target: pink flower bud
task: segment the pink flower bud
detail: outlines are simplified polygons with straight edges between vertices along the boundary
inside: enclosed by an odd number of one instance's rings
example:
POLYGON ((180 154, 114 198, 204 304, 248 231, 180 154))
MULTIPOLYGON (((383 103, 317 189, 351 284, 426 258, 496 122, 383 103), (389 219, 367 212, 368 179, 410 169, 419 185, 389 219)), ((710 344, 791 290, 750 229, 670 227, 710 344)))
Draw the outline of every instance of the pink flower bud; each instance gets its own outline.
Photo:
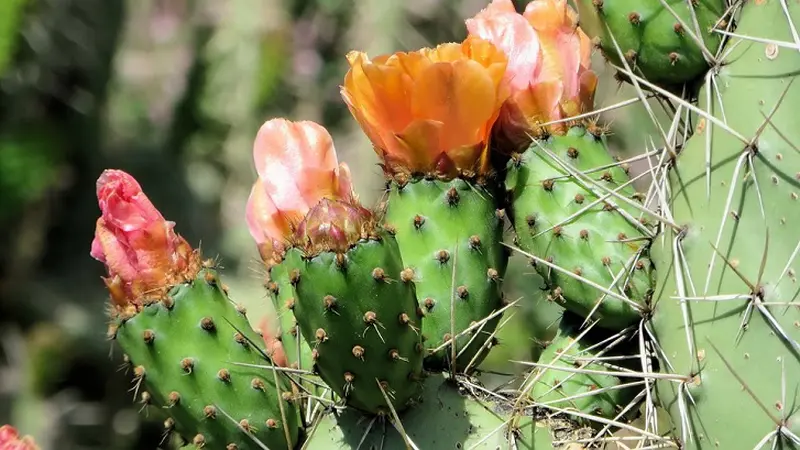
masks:
POLYGON ((246 210, 246 217, 250 232, 259 247, 262 258, 266 261, 279 260, 285 246, 308 211, 323 198, 340 199, 353 202, 354 196, 348 165, 338 163, 332 139, 325 127, 309 121, 294 122, 280 118, 270 120, 262 125, 255 140, 253 152, 258 178, 252 189, 246 210))
POLYGON ((20 437, 16 429, 9 425, 0 426, 0 450, 39 450, 39 446, 35 442, 33 438, 29 436, 20 437))
POLYGON ((165 220, 143 192, 139 184, 131 175, 119 170, 105 170, 97 182, 97 194, 101 215, 96 224, 95 237, 92 243, 91 256, 106 265, 109 276, 105 281, 115 305, 121 307, 146 304, 148 300, 160 298, 173 285, 191 278, 196 274, 199 267, 199 257, 184 239, 173 230, 175 224, 165 220))

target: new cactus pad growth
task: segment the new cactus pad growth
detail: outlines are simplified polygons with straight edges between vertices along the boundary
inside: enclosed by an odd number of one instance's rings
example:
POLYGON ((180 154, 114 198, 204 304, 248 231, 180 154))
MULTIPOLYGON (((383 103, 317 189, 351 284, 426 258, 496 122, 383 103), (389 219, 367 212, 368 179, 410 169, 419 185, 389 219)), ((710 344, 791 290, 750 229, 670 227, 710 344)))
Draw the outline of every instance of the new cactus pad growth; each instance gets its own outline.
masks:
POLYGON ((427 369, 463 371, 477 366, 486 354, 503 305, 500 286, 507 262, 507 254, 500 246, 503 222, 498 214, 492 189, 487 187, 489 134, 507 94, 502 82, 507 59, 489 42, 476 38, 469 38, 460 44, 443 44, 436 48, 384 56, 371 60, 363 53, 354 52, 347 56, 351 67, 345 78, 342 94, 351 111, 373 143, 381 159, 388 186, 384 217, 387 227, 395 232, 404 264, 409 268, 424 318, 421 330, 427 354, 425 364, 427 369), (415 63, 426 70, 411 70, 415 63))
POLYGON ((675 84, 690 82, 703 75, 709 68, 708 61, 714 59, 723 37, 715 29, 725 30, 727 22, 723 18, 727 5, 723 0, 604 0, 577 0, 580 17, 580 25, 597 42, 605 57, 618 66, 623 67, 620 52, 637 75, 656 83, 675 84))
POLYGON ((259 449, 259 444, 277 448, 292 448, 297 441, 300 423, 289 382, 284 374, 270 370, 271 362, 257 346, 261 340, 252 330, 242 311, 229 300, 211 263, 200 264, 200 256, 173 229, 174 224, 165 221, 132 177, 122 171, 105 171, 98 181, 97 192, 102 214, 97 223, 96 238, 92 246, 92 255, 107 265, 109 273, 106 283, 110 290, 112 319, 109 332, 125 353, 134 375, 134 391, 145 408, 153 405, 169 409, 166 431, 176 431, 199 448, 206 446, 213 448, 232 445, 240 449, 259 449))
POLYGON ((564 136, 555 135, 532 144, 526 152, 513 156, 509 163, 506 184, 510 198, 510 211, 519 246, 534 258, 531 262, 548 285, 552 299, 574 313, 597 320, 602 327, 621 329, 639 320, 648 308, 648 300, 652 293, 652 266, 648 254, 650 229, 640 221, 641 211, 625 202, 639 202, 640 198, 632 186, 624 165, 617 162, 607 153, 603 138, 594 135, 582 127, 574 127, 564 136))
POLYGON ((747 2, 742 8, 736 33, 745 37, 732 39, 728 45, 732 48, 714 83, 704 87, 699 98, 716 100, 699 105, 714 118, 726 117, 725 123, 700 116, 697 130, 677 160, 669 180, 672 216, 679 229, 667 229, 664 241, 654 248, 654 257, 662 267, 653 321, 656 338, 663 350, 662 367, 685 380, 659 383, 658 396, 668 410, 681 440, 688 449, 753 448, 766 443, 765 448, 795 448, 800 427, 796 407, 800 378, 799 334, 800 318, 797 307, 798 227, 800 220, 798 177, 800 166, 797 106, 800 102, 800 84, 796 81, 800 60, 798 50, 778 46, 775 42, 793 42, 793 28, 800 24, 800 4, 793 2, 747 2))

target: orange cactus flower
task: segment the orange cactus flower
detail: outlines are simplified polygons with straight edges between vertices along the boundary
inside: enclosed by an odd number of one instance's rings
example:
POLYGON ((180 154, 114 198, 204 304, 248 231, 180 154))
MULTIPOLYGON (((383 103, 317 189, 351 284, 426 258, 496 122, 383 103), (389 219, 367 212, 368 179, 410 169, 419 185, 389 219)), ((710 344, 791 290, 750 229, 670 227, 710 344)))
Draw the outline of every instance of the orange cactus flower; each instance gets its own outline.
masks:
POLYGON ((39 450, 40 447, 36 444, 33 438, 29 436, 20 437, 16 429, 9 425, 0 426, 0 450, 39 450))
POLYGON ((115 305, 120 308, 145 305, 150 300, 160 299, 172 285, 194 278, 199 269, 199 256, 183 238, 174 231, 175 222, 166 221, 143 192, 141 186, 131 175, 119 170, 105 170, 97 180, 97 196, 102 216, 97 220, 95 235, 91 248, 91 256, 105 264, 109 274, 105 281, 115 305))
POLYGON ((373 144, 387 175, 422 173, 433 173, 440 176, 451 177, 460 174, 483 174, 488 168, 488 147, 492 127, 499 116, 501 106, 508 96, 508 90, 503 82, 507 61, 506 56, 488 41, 471 37, 460 43, 449 43, 408 53, 400 52, 371 59, 363 52, 351 52, 347 57, 350 67, 340 92, 351 112, 373 144))
POLYGON ((571 117, 592 109, 597 76, 590 68, 591 43, 588 37, 577 25, 577 15, 565 0, 534 0, 528 4, 523 14, 518 14, 510 0, 495 0, 474 17, 465 22, 470 35, 489 40, 507 54, 509 60, 506 78, 511 90, 510 99, 504 106, 498 125, 499 132, 514 144, 526 144, 530 139, 528 135, 537 136, 565 131, 567 126, 564 122, 541 127, 546 123, 571 117))
POLYGON ((246 218, 250 232, 259 247, 264 262, 279 261, 287 243, 291 240, 295 230, 311 208, 324 198, 355 201, 349 169, 345 163, 339 164, 331 136, 325 128, 318 124, 308 121, 294 122, 281 118, 269 120, 262 125, 255 140, 253 152, 258 178, 252 189, 246 208, 246 218))

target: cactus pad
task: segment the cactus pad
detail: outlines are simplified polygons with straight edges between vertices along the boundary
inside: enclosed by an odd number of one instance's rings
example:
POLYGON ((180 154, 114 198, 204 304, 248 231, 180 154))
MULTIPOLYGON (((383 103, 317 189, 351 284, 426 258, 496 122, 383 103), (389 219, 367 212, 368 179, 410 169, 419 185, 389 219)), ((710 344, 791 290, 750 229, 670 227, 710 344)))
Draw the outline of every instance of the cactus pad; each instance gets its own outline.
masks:
POLYGON ((247 320, 228 299, 219 284, 214 270, 202 269, 194 281, 175 286, 164 300, 144 307, 140 313, 116 325, 116 340, 129 358, 135 375, 136 389, 143 403, 165 407, 170 416, 164 426, 182 434, 197 447, 220 448, 234 444, 237 449, 258 449, 265 445, 274 449, 291 449, 297 441, 300 423, 289 382, 282 373, 234 364, 269 365, 261 351, 254 346, 262 341, 252 330, 247 320))
MULTIPOLYGON (((652 265, 648 257, 649 240, 638 209, 613 196, 595 203, 599 198, 608 194, 597 185, 614 191, 630 180, 627 173, 607 152, 602 138, 596 137, 581 127, 572 127, 565 136, 554 136, 534 144, 526 152, 514 156, 509 164, 506 186, 510 195, 511 215, 521 249, 544 261, 535 262, 536 269, 548 284, 554 301, 562 302, 565 308, 584 317, 594 310, 593 316, 602 327, 620 329, 641 319, 641 310, 646 310, 651 290, 652 265), (577 277, 582 277, 612 292, 614 296, 593 287, 577 277), (599 307, 594 307, 602 297, 599 307)), ((634 201, 639 197, 629 185, 621 188, 617 193, 634 201)))
POLYGON ((323 252, 309 259, 298 249, 291 249, 282 263, 290 275, 296 295, 293 307, 301 331, 311 347, 316 368, 323 380, 350 405, 368 413, 389 412, 383 392, 390 398, 395 409, 403 410, 418 392, 423 356, 417 306, 412 283, 404 279, 402 262, 396 241, 387 232, 372 238, 359 241, 346 253, 323 252))
POLYGON ((659 397, 671 414, 686 449, 749 448, 796 448, 800 422, 796 407, 800 382, 800 315, 797 308, 798 228, 800 217, 798 175, 800 171, 800 129, 795 109, 800 105, 800 85, 797 81, 800 52, 755 40, 793 42, 793 33, 785 15, 790 14, 795 25, 800 23, 800 3, 770 1, 744 3, 737 33, 748 38, 731 40, 732 51, 713 86, 719 92, 708 92, 714 103, 700 106, 716 117, 727 117, 726 125, 743 139, 702 117, 696 132, 680 155, 670 178, 671 212, 680 230, 669 229, 662 244, 654 247, 653 255, 666 270, 661 272, 652 326, 662 350, 662 367, 686 380, 659 383, 659 397), (706 160, 707 141, 710 159, 706 160))
POLYGON ((616 65, 623 67, 617 50, 613 42, 612 35, 634 72, 655 83, 678 84, 691 81, 700 76, 708 69, 708 64, 697 41, 701 39, 709 55, 714 55, 721 43, 721 35, 712 31, 726 9, 725 0, 694 0, 690 3, 685 0, 652 0, 577 0, 581 28, 593 38, 597 38, 604 55, 616 65), (670 5, 668 10, 662 3, 670 5))
POLYGON ((441 348, 454 335, 460 335, 456 340, 456 371, 464 371, 472 361, 472 369, 480 363, 490 348, 488 341, 500 318, 499 314, 466 333, 460 334, 474 324, 479 323, 502 307, 501 281, 507 265, 508 255, 501 245, 503 219, 497 214, 494 198, 489 191, 459 178, 448 182, 422 178, 410 181, 401 185, 391 181, 385 220, 387 225, 394 229, 404 262, 413 272, 417 297, 425 318, 422 327, 426 351, 425 367, 429 370, 451 369, 451 347, 441 348), (430 351, 440 348, 435 354, 430 351))

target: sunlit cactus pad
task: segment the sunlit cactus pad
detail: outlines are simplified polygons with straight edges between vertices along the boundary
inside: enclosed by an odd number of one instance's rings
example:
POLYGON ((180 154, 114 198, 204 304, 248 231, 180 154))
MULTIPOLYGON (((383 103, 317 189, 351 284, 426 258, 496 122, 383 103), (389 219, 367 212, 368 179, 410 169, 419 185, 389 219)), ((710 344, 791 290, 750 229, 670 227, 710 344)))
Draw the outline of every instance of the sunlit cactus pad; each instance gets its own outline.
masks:
POLYGON ((493 194, 490 190, 462 179, 455 179, 450 182, 421 178, 402 184, 390 182, 385 221, 396 233, 404 263, 412 270, 418 301, 424 316, 422 330, 426 351, 435 353, 426 354, 425 365, 428 370, 448 370, 454 367, 459 371, 477 367, 490 349, 490 339, 501 317, 497 312, 502 308, 501 281, 507 265, 508 253, 501 245, 503 219, 498 216, 493 194), (447 344, 456 334, 456 362, 452 362, 452 347, 447 344))
POLYGON ((745 3, 736 33, 746 37, 730 41, 730 54, 710 85, 706 85, 699 98, 715 100, 699 105, 711 115, 700 119, 694 136, 680 155, 669 179, 671 213, 678 228, 671 227, 653 252, 664 272, 652 323, 665 369, 676 377, 659 383, 658 396, 670 411, 679 436, 688 448, 796 448, 800 426, 797 405, 800 382, 800 312, 797 307, 797 282, 800 211, 800 162, 797 106, 800 102, 800 85, 795 81, 800 67, 800 52, 778 46, 775 42, 790 42, 797 38, 787 17, 800 24, 800 3, 771 1, 745 3))
POLYGON ((597 137, 582 127, 572 127, 567 134, 534 143, 524 153, 514 156, 509 163, 506 184, 510 199, 510 210, 520 248, 535 258, 532 262, 550 287, 552 299, 577 314, 597 320, 603 327, 621 329, 639 320, 647 309, 651 291, 653 267, 648 255, 650 228, 647 224, 650 217, 641 213, 641 195, 636 193, 626 172, 627 165, 615 161, 606 150, 603 138, 597 137))
POLYGON ((423 351, 419 326, 420 317, 410 280, 403 280, 403 267, 396 241, 390 234, 384 233, 361 241, 345 253, 324 252, 313 257, 304 255, 299 249, 291 249, 283 263, 292 278, 296 297, 294 308, 303 335, 311 347, 316 371, 327 384, 351 406, 370 413, 386 413, 393 408, 401 410, 417 397, 422 367, 423 351))
POLYGON ((285 448, 298 440, 300 421, 291 388, 285 375, 273 372, 268 368, 269 362, 260 349, 263 341, 252 330, 246 318, 230 301, 223 291, 214 270, 204 268, 193 282, 176 285, 163 301, 146 306, 139 314, 119 324, 115 339, 129 358, 134 376, 134 390, 146 407, 164 407, 169 415, 165 426, 168 431, 175 430, 198 447, 219 448, 234 444, 240 449, 259 449, 258 440, 273 448, 285 448))

